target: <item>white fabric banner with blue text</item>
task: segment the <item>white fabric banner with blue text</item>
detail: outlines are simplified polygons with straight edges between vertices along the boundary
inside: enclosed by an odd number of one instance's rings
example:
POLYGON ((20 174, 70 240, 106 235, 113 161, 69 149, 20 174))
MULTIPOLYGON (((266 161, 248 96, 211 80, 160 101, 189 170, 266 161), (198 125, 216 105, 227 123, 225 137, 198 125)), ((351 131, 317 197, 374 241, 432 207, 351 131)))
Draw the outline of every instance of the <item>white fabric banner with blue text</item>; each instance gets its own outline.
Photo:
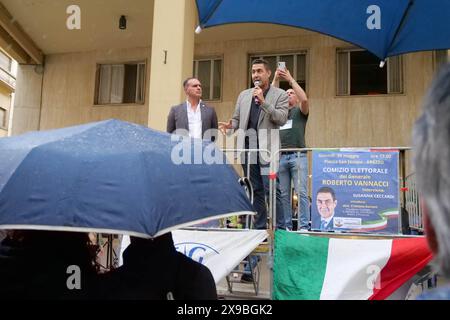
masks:
MULTIPOLYGON (((176 249, 187 256, 209 268, 217 285, 222 279, 227 275, 261 243, 267 238, 268 234, 265 230, 219 230, 180 230, 172 231, 173 238, 176 249)), ((120 255, 120 265, 122 262, 122 256, 123 252, 130 242, 129 236, 123 236, 120 255)))

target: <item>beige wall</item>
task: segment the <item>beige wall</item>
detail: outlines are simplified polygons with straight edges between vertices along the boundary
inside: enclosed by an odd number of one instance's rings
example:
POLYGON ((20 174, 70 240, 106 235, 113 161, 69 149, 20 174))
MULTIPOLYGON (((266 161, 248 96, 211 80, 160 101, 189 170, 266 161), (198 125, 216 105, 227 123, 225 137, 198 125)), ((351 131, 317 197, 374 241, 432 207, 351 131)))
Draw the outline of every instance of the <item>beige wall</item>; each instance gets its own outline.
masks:
POLYGON ((308 50, 307 62, 308 66, 307 79, 311 110, 306 135, 308 147, 378 146, 409 146, 412 125, 418 113, 422 97, 431 79, 433 70, 432 53, 409 54, 404 56, 404 64, 405 94, 392 96, 335 97, 335 77, 336 71, 335 53, 337 47, 350 47, 351 45, 333 38, 313 33, 291 37, 286 37, 266 39, 244 40, 197 44, 195 50, 195 57, 222 56, 224 68, 223 81, 223 100, 218 103, 210 103, 216 107, 219 120, 225 121, 231 116, 234 109, 235 101, 240 91, 247 87, 248 79, 248 55, 255 53, 267 53, 308 50))
POLYGON ((166 127, 167 116, 170 110, 170 107, 178 104, 186 98, 181 83, 192 74, 192 65, 194 50, 194 32, 195 24, 197 19, 195 3, 194 0, 184 1, 180 4, 180 0, 155 0, 154 11, 154 17, 152 43, 152 72, 149 91, 150 95, 150 104, 148 122, 148 126, 154 129, 165 131, 166 127))
POLYGON ((146 60, 147 64, 147 84, 149 79, 150 59, 150 48, 131 48, 129 49, 120 49, 96 51, 84 53, 56 54, 46 56, 42 100, 42 111, 40 127, 41 130, 64 127, 78 124, 115 118, 144 125, 147 125, 148 111, 148 85, 146 95, 145 104, 141 105, 99 106, 94 106, 96 64, 105 63, 119 63, 146 60))
POLYGON ((39 130, 39 125, 41 101, 42 75, 40 72, 36 72, 35 65, 18 65, 16 85, 13 116, 12 133, 14 136, 28 131, 39 130))

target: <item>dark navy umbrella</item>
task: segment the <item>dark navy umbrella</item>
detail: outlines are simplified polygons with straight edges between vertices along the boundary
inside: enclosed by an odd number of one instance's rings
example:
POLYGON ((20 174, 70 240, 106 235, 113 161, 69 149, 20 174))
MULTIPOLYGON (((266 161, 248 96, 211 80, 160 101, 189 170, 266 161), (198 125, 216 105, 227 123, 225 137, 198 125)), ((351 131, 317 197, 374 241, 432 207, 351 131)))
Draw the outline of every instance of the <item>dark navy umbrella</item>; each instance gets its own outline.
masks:
POLYGON ((244 190, 238 182, 239 177, 231 166, 227 164, 223 153, 212 144, 199 140, 174 136, 137 125, 116 120, 105 121, 50 131, 34 132, 14 137, 0 139, 0 229, 21 229, 87 231, 110 233, 123 233, 145 237, 153 237, 177 228, 236 214, 253 214, 253 210, 244 190))
POLYGON ((201 29, 224 24, 252 22, 257 23, 271 23, 303 28, 329 35, 352 43, 366 49, 382 59, 391 56, 409 52, 442 49, 450 48, 450 29, 448 25, 450 18, 450 1, 446 0, 196 0, 201 29))

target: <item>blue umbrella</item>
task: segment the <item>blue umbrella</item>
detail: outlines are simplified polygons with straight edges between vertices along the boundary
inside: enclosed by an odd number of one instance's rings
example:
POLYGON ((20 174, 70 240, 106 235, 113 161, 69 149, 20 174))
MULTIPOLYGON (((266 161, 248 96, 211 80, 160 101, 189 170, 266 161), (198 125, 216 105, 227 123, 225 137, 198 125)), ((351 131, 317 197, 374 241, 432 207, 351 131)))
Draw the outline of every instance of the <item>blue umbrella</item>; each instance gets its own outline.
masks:
POLYGON ((116 120, 110 120, 56 130, 27 133, 20 136, 0 139, 0 229, 21 229, 86 231, 110 233, 122 233, 145 237, 154 237, 180 227, 237 214, 253 214, 253 210, 244 190, 238 182, 239 177, 231 166, 227 164, 224 154, 212 144, 205 141, 174 136, 137 125, 116 120), (198 152, 210 157, 199 163, 198 152), (179 164, 182 160, 186 163, 193 159, 200 164, 179 164))
POLYGON ((450 1, 446 0, 262 0, 196 0, 201 29, 224 24, 249 22, 260 23, 272 23, 303 28, 318 32, 338 38, 366 49, 382 59, 391 56, 409 52, 442 49, 450 48, 450 29, 447 24, 450 19, 450 1))

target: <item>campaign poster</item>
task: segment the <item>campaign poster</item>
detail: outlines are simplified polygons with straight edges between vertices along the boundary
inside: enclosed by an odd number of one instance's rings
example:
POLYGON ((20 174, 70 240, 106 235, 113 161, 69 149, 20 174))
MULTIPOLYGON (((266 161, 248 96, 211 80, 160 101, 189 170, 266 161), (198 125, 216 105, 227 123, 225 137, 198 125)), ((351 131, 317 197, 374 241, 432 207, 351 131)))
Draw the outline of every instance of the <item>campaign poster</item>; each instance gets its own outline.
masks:
POLYGON ((395 150, 379 151, 366 150, 360 151, 344 150, 321 150, 313 152, 312 177, 312 197, 311 212, 312 230, 343 232, 355 232, 393 234, 399 234, 399 152, 395 150))

